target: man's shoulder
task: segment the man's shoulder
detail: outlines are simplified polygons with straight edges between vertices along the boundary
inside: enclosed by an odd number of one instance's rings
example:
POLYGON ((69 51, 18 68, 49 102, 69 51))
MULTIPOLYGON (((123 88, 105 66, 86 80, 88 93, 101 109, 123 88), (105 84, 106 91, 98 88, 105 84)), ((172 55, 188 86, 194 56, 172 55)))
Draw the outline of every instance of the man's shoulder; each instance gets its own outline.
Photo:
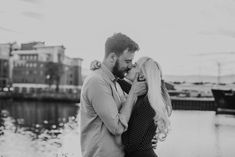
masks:
POLYGON ((92 82, 96 83, 94 82, 104 81, 105 80, 104 75, 103 75, 101 70, 97 69, 99 70, 92 71, 86 78, 85 77, 84 84, 89 84, 87 83, 91 84, 92 82))

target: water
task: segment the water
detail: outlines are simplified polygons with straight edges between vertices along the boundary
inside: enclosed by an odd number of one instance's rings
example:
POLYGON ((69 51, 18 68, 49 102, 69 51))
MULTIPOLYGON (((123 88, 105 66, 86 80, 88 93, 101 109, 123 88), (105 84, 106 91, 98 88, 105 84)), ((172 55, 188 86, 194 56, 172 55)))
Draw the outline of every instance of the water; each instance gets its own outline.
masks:
POLYGON ((215 115, 215 113, 210 111, 174 111, 171 118, 172 124, 172 129, 168 137, 165 142, 159 143, 159 147, 156 151, 160 157, 162 156, 167 157, 173 156, 180 157, 235 157, 235 151, 234 147, 235 143, 235 117, 233 116, 215 115))
MULTIPOLYGON (((56 103, 16 102, 4 102, 0 103, 0 108, 2 112, 2 116, 0 122, 2 125, 0 129, 0 153, 0 157, 77 157, 81 156, 79 144, 79 128, 77 112, 78 108, 76 104, 56 103)), ((234 147, 235 143, 235 117, 231 116, 216 116, 214 112, 192 111, 174 111, 171 118, 172 128, 165 142, 159 142, 156 150, 155 150, 159 157, 211 157, 231 157, 235 156, 235 151, 234 147)))
POLYGON ((0 122, 0 157, 52 157, 79 156, 79 139, 77 139, 79 136, 77 118, 78 110, 78 106, 73 103, 55 103, 49 102, 45 103, 39 102, 18 102, 2 101, 0 104, 1 113, 0 122))

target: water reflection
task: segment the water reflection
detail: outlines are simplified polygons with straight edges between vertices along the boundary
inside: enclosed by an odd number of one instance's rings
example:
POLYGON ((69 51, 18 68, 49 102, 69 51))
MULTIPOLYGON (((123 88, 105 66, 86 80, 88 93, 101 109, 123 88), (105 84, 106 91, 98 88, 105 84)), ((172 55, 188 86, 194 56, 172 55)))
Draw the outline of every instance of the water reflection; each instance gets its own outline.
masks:
POLYGON ((55 129, 55 128, 63 126, 64 123, 67 122, 69 117, 74 117, 77 115, 78 107, 75 103, 61 103, 47 102, 21 101, 17 102, 9 101, 3 101, 1 102, 0 103, 0 108, 3 115, 3 116, 7 116, 8 115, 14 119, 14 122, 17 127, 24 127, 38 129, 55 129))
POLYGON ((64 143, 66 143, 67 139, 71 139, 71 137, 78 137, 78 127, 77 118, 78 106, 75 104, 62 103, 28 102, 20 102, 2 101, 0 104, 1 113, 0 122, 0 157, 31 157, 33 156, 38 157, 71 156, 72 154, 69 155, 65 149, 64 143))
POLYGON ((214 120, 215 126, 214 124, 215 136, 215 140, 217 155, 217 157, 231 157, 235 155, 235 151, 234 147, 235 143, 235 116, 231 115, 217 115, 214 120))
MULTIPOLYGON (((78 108, 75 104, 72 104, 38 103, 38 106, 24 102, 14 106, 15 105, 10 103, 1 106, 2 116, 0 119, 2 125, 0 131, 2 135, 0 135, 0 157, 77 157, 81 156, 79 142, 79 128, 77 112, 78 108), (34 129, 39 130, 38 132, 34 129)), ((235 146, 235 116, 216 116, 214 112, 206 111, 174 111, 171 118, 172 128, 165 142, 159 142, 156 151, 159 156, 170 157, 174 156, 179 157, 233 157, 235 153, 234 144, 235 146)))
POLYGON ((207 111, 174 111, 174 112, 171 118, 172 122, 172 129, 168 137, 165 142, 157 144, 159 145, 156 151, 159 156, 172 157, 170 156, 183 157, 205 157, 203 156, 210 157, 233 157, 235 153, 235 149, 233 148, 235 144, 235 117, 231 116, 229 117, 222 115, 215 115, 215 112, 207 111))

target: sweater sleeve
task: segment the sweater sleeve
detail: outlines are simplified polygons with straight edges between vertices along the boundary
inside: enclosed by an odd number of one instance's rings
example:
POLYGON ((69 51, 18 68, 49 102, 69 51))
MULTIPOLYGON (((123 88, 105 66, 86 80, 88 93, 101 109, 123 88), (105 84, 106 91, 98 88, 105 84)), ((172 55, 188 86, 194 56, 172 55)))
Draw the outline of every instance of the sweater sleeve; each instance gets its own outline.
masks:
POLYGON ((127 130, 128 124, 127 125, 129 118, 127 121, 126 117, 130 117, 131 113, 131 109, 127 108, 123 108, 122 112, 118 110, 117 105, 112 95, 112 90, 107 86, 105 81, 102 79, 98 77, 97 78, 93 77, 95 78, 90 79, 86 90, 86 93, 88 101, 90 101, 95 112, 104 124, 107 129, 114 135, 120 135, 125 131, 127 130))
POLYGON ((129 126, 127 131, 122 134, 122 136, 123 144, 125 145, 125 149, 127 152, 131 152, 136 150, 140 144, 144 139, 143 139, 146 135, 148 131, 148 129, 153 120, 154 115, 154 111, 152 110, 150 105, 147 99, 147 97, 145 97, 143 101, 141 101, 137 102, 142 104, 135 104, 138 105, 138 108, 136 108, 136 112, 133 112, 131 119, 129 122, 129 126))

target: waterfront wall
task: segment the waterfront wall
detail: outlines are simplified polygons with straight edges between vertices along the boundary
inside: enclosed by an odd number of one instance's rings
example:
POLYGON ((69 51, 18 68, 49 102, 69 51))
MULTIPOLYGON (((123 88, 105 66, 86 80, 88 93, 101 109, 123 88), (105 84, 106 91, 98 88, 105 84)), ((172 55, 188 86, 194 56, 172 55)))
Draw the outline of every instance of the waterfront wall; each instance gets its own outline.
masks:
POLYGON ((0 93, 0 101, 1 99, 10 100, 8 99, 13 100, 31 101, 35 101, 52 102, 70 102, 79 103, 80 101, 80 93, 76 93, 58 92, 51 92, 47 91, 49 92, 35 93, 22 93, 12 92, 0 93))
POLYGON ((214 98, 181 98, 173 97, 171 98, 172 102, 172 106, 174 110, 194 110, 211 111, 216 111, 217 107, 216 102, 215 104, 214 98))
MULTIPOLYGON (((55 101, 74 102, 79 103, 80 101, 80 91, 77 93, 59 92, 55 92, 46 91, 42 92, 38 92, 22 93, 12 92, 0 93, 0 99, 9 99, 20 100, 24 100, 49 101, 55 101)), ((176 110, 192 110, 211 111, 215 111, 217 110, 217 106, 215 102, 214 98, 194 98, 186 97, 182 98, 178 97, 171 97, 172 105, 173 109, 176 110)))

